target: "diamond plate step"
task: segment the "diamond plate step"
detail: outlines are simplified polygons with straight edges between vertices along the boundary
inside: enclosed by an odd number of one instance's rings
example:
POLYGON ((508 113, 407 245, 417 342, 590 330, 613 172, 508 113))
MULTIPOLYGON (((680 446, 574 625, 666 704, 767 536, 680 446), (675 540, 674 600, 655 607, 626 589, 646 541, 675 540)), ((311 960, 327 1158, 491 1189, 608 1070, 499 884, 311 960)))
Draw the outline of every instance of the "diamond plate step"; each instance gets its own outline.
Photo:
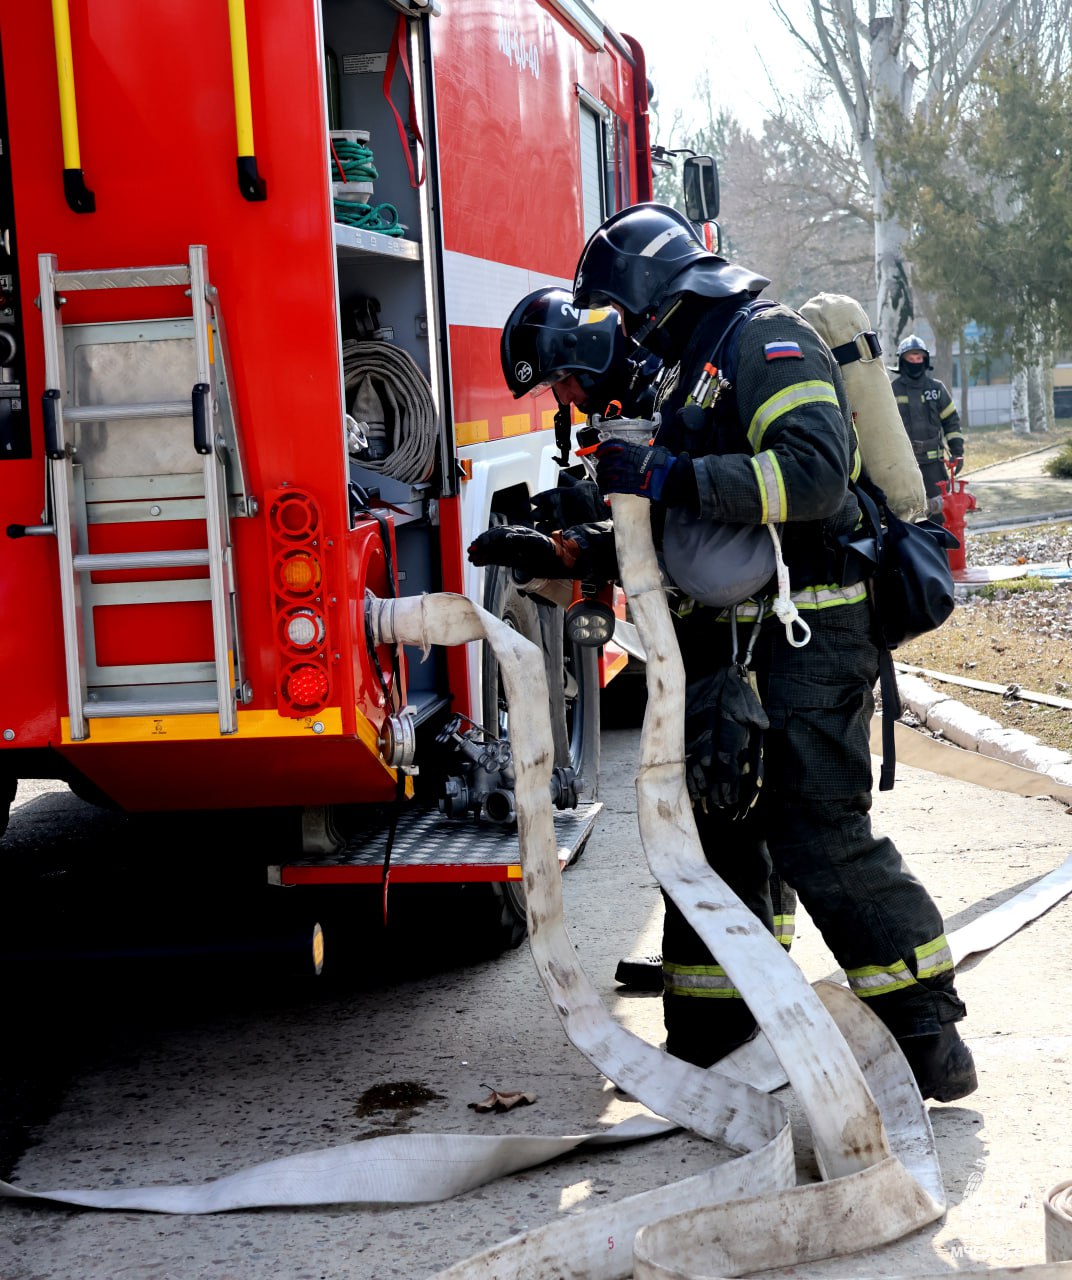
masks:
MULTIPOLYGON (((520 855, 516 828, 505 828, 482 822, 451 819, 430 808, 406 808, 399 816, 391 860, 391 883, 475 882, 517 880, 521 878, 520 855)), ((386 814, 380 823, 366 827, 336 854, 303 859, 268 867, 268 882, 279 885, 380 883, 389 824, 386 814)), ((599 801, 554 813, 554 825, 559 847, 559 861, 565 867, 579 855, 603 806, 599 801)))

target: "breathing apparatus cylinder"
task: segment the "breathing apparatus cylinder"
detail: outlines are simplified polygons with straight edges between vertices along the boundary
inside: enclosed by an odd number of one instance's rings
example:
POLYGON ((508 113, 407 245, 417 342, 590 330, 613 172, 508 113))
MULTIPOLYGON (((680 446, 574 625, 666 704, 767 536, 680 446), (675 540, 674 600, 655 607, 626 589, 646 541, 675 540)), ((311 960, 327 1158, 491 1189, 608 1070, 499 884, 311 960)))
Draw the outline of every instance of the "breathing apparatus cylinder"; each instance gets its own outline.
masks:
POLYGON ((889 378, 879 354, 874 354, 864 336, 872 331, 870 322, 861 304, 849 296, 820 293, 801 306, 801 314, 818 332, 832 349, 845 345, 855 345, 857 357, 840 362, 847 396, 852 413, 864 468, 871 480, 885 492, 890 507, 900 518, 911 519, 923 513, 926 507, 926 496, 921 473, 899 413, 889 378))

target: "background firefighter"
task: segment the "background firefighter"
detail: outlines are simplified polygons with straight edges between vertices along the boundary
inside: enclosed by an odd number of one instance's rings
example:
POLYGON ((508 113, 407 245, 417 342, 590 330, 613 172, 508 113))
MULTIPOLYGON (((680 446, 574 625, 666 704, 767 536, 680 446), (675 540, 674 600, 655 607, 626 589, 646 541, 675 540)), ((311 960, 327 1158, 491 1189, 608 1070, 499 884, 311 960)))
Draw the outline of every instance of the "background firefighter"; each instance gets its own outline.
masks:
POLYGON ((899 411, 923 477, 928 503, 928 516, 936 522, 944 524, 939 483, 950 480, 946 462, 947 456, 956 462, 955 474, 959 474, 964 462, 964 440, 959 417, 950 393, 944 384, 930 375, 930 353, 922 339, 912 333, 899 344, 897 369, 892 385, 899 411))

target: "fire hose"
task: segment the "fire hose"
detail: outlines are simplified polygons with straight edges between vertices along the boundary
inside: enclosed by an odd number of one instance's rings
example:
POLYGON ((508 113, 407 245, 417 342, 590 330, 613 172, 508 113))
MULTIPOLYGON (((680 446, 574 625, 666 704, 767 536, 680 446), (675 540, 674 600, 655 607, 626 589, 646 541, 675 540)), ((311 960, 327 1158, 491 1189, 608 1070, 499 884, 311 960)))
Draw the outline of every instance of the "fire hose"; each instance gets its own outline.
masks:
MULTIPOLYGON (((547 785, 551 741, 546 699, 531 696, 544 679, 542 655, 535 646, 464 597, 440 595, 371 602, 373 630, 379 643, 457 644, 486 637, 497 657, 508 700, 527 709, 510 724, 517 775, 516 800, 533 961, 569 1039, 606 1077, 664 1120, 635 1118, 600 1136, 482 1138, 452 1135, 402 1135, 283 1158, 201 1186, 34 1193, 0 1183, 1 1194, 107 1207, 195 1213, 259 1205, 433 1200, 443 1198, 590 1141, 634 1140, 680 1126, 738 1153, 699 1175, 526 1232, 441 1272, 438 1280, 514 1280, 574 1276, 592 1280, 725 1277, 847 1254, 889 1242, 941 1218, 946 1210, 941 1175, 927 1114, 905 1059, 888 1031, 852 993, 832 982, 810 986, 791 958, 706 864, 683 782, 683 675, 652 546, 645 500, 617 495, 613 500, 621 573, 648 656, 649 697, 637 784, 640 830, 651 869, 741 991, 778 1056, 809 1122, 823 1182, 797 1186, 791 1130, 783 1104, 737 1076, 748 1068, 740 1055, 705 1071, 652 1047, 614 1022, 578 961, 563 920, 560 872, 547 785)), ((972 923, 971 950, 1008 936, 1024 912, 1010 900, 990 932, 983 916, 972 923)), ((1047 1239, 1055 1249, 1072 1222, 1067 1184, 1051 1193, 1047 1239)), ((989 1272, 990 1276, 1072 1277, 1072 1263, 989 1272)), ((1068 891, 1071 874, 1041 896, 1068 891)))
POLYGON ((437 440, 435 407, 428 382, 414 359, 403 348, 382 340, 370 341, 347 340, 343 345, 344 380, 350 412, 363 424, 371 451, 357 458, 361 466, 405 483, 417 483, 427 478, 433 465, 437 440))

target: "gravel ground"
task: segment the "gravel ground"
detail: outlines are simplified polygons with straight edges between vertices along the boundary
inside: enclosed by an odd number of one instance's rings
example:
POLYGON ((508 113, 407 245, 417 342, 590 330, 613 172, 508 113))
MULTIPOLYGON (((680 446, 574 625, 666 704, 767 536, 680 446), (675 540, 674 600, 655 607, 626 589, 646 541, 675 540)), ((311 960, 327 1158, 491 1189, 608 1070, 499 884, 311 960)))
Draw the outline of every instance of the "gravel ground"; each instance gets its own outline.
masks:
MULTIPOLYGON (((1030 566, 1067 566, 1072 552, 1072 525, 1064 523, 967 536, 966 558, 968 566, 1027 565, 1029 581, 994 586, 966 595, 943 627, 898 649, 895 660, 948 674, 1072 699, 1072 579, 1039 579, 1030 575, 1030 566)), ((947 685, 950 695, 1006 726, 1019 729, 1054 747, 1072 753, 1072 710, 1044 706, 1017 698, 947 685)))

